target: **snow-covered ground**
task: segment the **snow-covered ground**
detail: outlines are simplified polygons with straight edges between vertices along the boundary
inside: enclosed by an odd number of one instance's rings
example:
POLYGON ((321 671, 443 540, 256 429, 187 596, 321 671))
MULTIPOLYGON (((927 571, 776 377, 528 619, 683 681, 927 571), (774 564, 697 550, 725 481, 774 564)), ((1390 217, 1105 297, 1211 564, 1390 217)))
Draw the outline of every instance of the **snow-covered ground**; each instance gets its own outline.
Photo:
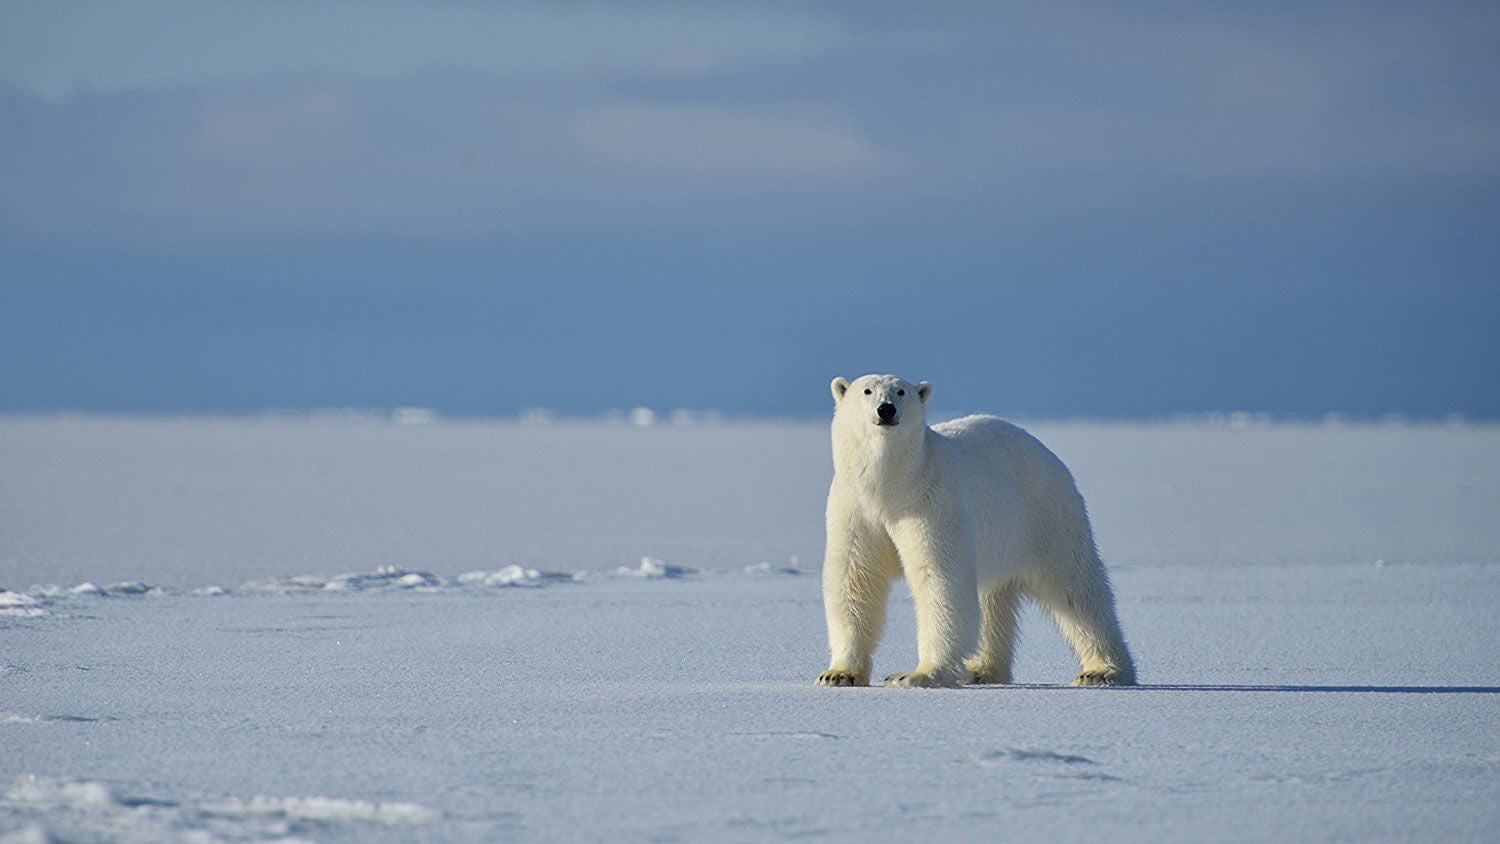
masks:
MULTIPOLYGON (((1488 426, 1285 426, 1054 424, 1029 426, 1071 464, 1089 501, 1145 687, 1130 689, 1055 688, 1077 670, 1059 638, 1037 614, 1026 617, 1015 686, 944 690, 824 689, 810 685, 825 660, 817 568, 829 459, 823 425, 751 423, 709 427, 209 420, 0 419, 0 676, 0 836, 26 840, 451 840, 873 838, 1216 840, 1494 840, 1500 813, 1500 429, 1488 426)), ((877 673, 910 667, 915 653, 910 606, 897 594, 877 673)))

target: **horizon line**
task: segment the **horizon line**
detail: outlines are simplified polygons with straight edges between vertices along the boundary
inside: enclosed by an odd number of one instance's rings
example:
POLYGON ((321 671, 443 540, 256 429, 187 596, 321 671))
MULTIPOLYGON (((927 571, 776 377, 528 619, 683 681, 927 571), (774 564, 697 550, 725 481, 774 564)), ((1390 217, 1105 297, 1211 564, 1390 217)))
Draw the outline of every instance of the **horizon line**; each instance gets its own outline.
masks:
MULTIPOLYGON (((827 422, 832 413, 761 413, 704 408, 675 408, 660 410, 644 406, 593 411, 573 411, 550 408, 523 408, 512 413, 451 412, 428 406, 398 405, 387 407, 350 406, 276 407, 241 410, 203 408, 148 410, 47 409, 41 410, 0 409, 0 421, 29 420, 81 420, 286 421, 413 426, 441 424, 501 424, 531 426, 566 425, 598 425, 628 427, 710 427, 723 425, 827 422)), ((1311 427, 1412 427, 1479 428, 1500 426, 1500 416, 1476 416, 1471 414, 1349 413, 1338 411, 1310 413, 1233 410, 1229 411, 1193 411, 1152 414, 1040 414, 1020 412, 987 414, 1030 423, 1061 424, 1193 425, 1212 428, 1311 427)), ((938 414, 928 420, 933 423, 962 418, 967 412, 938 414)))

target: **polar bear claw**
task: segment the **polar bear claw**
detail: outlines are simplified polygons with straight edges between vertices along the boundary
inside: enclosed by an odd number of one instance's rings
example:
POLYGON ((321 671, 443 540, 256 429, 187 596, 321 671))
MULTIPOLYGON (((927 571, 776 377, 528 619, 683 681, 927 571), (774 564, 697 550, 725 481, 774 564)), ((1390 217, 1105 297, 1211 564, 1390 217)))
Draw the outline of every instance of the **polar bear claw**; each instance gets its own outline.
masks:
POLYGON ((1113 669, 1093 669, 1079 672, 1072 685, 1079 686, 1116 686, 1133 684, 1120 672, 1113 669))
POLYGON ((957 685, 955 684, 945 684, 928 674, 920 672, 902 672, 885 676, 884 685, 890 687, 913 688, 937 688, 946 685, 957 685))

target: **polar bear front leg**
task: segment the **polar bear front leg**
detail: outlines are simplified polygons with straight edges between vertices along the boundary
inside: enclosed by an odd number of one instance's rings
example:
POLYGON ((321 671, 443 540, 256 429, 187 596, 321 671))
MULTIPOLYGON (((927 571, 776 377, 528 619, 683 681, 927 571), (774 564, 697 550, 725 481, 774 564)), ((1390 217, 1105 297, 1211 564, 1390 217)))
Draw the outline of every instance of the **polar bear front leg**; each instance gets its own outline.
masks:
POLYGON ((918 634, 918 665, 916 670, 889 675, 885 679, 886 685, 906 687, 937 687, 961 685, 970 676, 964 660, 976 650, 981 614, 978 595, 974 551, 966 533, 956 520, 915 520, 899 524, 891 531, 914 599, 918 634))
POLYGON ((827 686, 864 686, 869 684, 873 653, 883 629, 891 582, 900 571, 895 549, 885 531, 834 516, 830 518, 827 553, 823 571, 823 590, 830 654, 829 668, 817 677, 816 684, 827 686))

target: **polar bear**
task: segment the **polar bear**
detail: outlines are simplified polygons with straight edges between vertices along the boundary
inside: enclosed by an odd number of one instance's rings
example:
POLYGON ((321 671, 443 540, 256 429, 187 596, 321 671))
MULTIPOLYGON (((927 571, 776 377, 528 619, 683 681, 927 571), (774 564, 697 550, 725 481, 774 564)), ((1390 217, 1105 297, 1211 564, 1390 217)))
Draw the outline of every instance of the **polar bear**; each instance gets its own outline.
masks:
POLYGON ((933 389, 928 382, 914 384, 892 375, 867 375, 850 382, 840 376, 830 383, 836 406, 832 427, 834 474, 827 505, 827 552, 822 577, 831 661, 816 683, 829 686, 867 686, 893 580, 904 575, 915 601, 919 663, 914 670, 885 677, 886 685, 913 687, 954 686, 964 683, 1010 683, 1019 600, 1028 595, 1049 612, 1083 664, 1076 685, 1133 685, 1134 666, 1118 624, 1110 582, 1098 554, 1082 498, 1068 469, 1050 450, 1024 430, 993 416, 970 416, 928 427, 924 412, 933 389))

